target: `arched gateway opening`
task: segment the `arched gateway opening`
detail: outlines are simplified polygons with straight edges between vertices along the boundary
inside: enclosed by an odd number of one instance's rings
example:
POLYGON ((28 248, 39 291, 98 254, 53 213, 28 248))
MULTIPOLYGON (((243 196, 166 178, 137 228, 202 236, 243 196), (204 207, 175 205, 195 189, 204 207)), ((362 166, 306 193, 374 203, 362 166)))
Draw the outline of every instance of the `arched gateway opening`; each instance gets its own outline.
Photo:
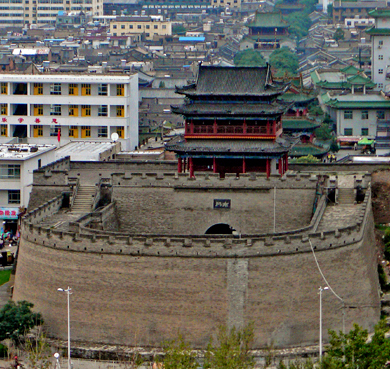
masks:
POLYGON ((234 234, 232 233, 236 230, 228 224, 224 223, 217 223, 219 224, 215 224, 207 229, 205 233, 206 234, 234 234))

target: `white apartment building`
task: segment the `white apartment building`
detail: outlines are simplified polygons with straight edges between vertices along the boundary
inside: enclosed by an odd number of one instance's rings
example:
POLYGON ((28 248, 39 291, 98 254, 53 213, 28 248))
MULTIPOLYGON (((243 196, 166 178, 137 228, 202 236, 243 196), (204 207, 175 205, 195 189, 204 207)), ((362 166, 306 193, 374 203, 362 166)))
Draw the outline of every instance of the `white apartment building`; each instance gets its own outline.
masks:
POLYGON ((387 8, 383 9, 377 9, 369 12, 369 17, 375 19, 375 27, 368 30, 366 32, 371 35, 371 78, 377 85, 375 90, 382 90, 386 92, 390 91, 390 10, 387 8))
POLYGON ((95 16, 103 16, 103 0, 0 0, 0 27, 8 27, 13 26, 18 27, 22 27, 26 25, 41 25, 48 24, 55 25, 57 16, 60 11, 70 12, 71 11, 77 11, 90 12, 95 16))
POLYGON ((33 171, 50 163, 55 160, 55 145, 30 145, 26 144, 8 145, 0 144, 0 180, 1 184, 0 191, 0 226, 5 222, 14 223, 18 217, 20 207, 27 207, 33 182, 33 171))
POLYGON ((21 138, 27 138, 28 143, 45 144, 57 143, 60 130, 60 146, 73 140, 111 140, 112 133, 117 133, 123 150, 133 150, 138 144, 138 74, 127 75, 121 74, 96 74, 92 75, 78 74, 8 74, 0 74, 0 143, 6 143, 16 137, 21 138))

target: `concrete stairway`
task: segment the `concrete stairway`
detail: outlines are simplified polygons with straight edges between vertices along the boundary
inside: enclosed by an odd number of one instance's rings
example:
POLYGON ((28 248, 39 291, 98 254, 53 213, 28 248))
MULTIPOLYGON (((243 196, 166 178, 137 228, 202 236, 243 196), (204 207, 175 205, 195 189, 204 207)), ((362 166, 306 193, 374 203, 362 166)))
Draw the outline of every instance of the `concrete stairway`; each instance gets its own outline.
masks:
POLYGON ((343 205, 353 205, 355 201, 355 196, 354 189, 352 188, 339 188, 338 191, 338 201, 337 199, 338 204, 343 205))
POLYGON ((94 196, 96 192, 96 187, 94 186, 80 186, 79 188, 71 210, 73 212, 84 213, 88 213, 91 211, 93 202, 94 196))

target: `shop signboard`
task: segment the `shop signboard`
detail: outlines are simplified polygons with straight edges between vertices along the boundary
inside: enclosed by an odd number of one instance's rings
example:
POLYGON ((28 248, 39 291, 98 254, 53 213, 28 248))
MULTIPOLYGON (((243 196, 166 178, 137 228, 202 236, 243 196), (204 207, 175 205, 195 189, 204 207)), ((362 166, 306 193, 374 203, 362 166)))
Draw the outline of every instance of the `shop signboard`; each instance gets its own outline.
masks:
POLYGON ((0 219, 17 219, 18 217, 19 209, 17 208, 10 208, 0 207, 0 219))

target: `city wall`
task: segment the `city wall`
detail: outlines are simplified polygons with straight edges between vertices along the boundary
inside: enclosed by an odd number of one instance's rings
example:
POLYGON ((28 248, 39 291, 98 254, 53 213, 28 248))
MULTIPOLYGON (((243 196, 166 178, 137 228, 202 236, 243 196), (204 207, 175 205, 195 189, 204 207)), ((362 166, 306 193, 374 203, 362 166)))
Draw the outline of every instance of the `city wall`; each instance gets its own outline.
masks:
MULTIPOLYGON (((39 220, 57 212, 60 206, 61 196, 29 213, 23 219, 22 234, 14 292, 14 300, 25 299, 34 303, 36 310, 42 312, 50 335, 66 339, 66 297, 55 290, 59 287, 72 286, 71 307, 72 336, 74 340, 138 346, 159 346, 164 339, 175 338, 179 330, 197 347, 205 347, 211 335, 219 324, 240 326, 250 321, 255 323, 255 347, 263 347, 272 342, 277 347, 304 345, 318 342, 318 287, 324 285, 316 266, 309 242, 310 238, 322 269, 332 287, 350 305, 358 308, 346 309, 346 326, 349 330, 355 321, 371 331, 379 318, 380 308, 370 193, 368 188, 363 205, 352 226, 321 232, 315 231, 318 220, 315 215, 310 226, 298 232, 290 231, 274 235, 211 236, 130 234, 89 229, 81 222, 71 223, 69 233, 39 226, 39 220)), ((342 330, 342 318, 341 303, 327 290, 323 297, 324 331, 326 341, 328 329, 342 330)), ((317 215, 325 210, 321 203, 317 209, 317 215)), ((112 212, 112 203, 107 210, 107 220, 112 212)))

